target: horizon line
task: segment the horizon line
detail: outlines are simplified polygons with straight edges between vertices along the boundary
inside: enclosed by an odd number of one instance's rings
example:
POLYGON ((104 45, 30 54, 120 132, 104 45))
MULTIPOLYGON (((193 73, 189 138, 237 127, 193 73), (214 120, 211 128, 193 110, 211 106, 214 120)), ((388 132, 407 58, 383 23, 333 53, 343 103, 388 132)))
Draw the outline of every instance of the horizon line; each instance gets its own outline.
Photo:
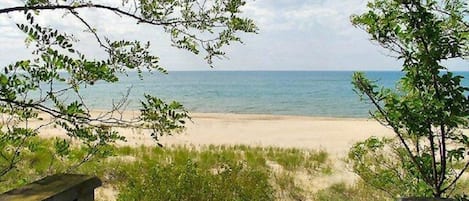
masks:
MULTIPOLYGON (((248 70, 244 69, 240 70, 223 70, 217 69, 197 70, 179 70, 181 69, 175 70, 171 70, 167 69, 168 72, 402 72, 402 70, 300 70, 296 69, 288 70, 281 69, 277 70, 269 69, 258 69, 248 70)), ((447 72, 469 72, 469 70, 450 70, 447 72)))

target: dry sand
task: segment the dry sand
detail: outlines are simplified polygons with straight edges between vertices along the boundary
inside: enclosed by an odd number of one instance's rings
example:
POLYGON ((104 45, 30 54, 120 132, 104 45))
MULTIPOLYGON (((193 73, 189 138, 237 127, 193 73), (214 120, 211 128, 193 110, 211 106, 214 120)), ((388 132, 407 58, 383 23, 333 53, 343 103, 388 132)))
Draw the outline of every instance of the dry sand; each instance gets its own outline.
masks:
MULTIPOLYGON (((331 118, 288 116, 258 115, 231 114, 193 114, 193 122, 188 125, 185 134, 164 138, 160 141, 167 144, 194 144, 198 145, 215 144, 244 144, 256 146, 268 146, 289 147, 313 149, 322 149, 332 154, 337 154, 341 155, 347 152, 350 147, 356 142, 367 138, 371 136, 387 136, 392 135, 392 131, 373 120, 363 119, 331 118)), ((138 139, 133 141, 138 143, 138 139)))
MULTIPOLYGON (((330 153, 334 156, 343 156, 355 142, 366 139, 371 136, 392 136, 392 131, 371 119, 337 118, 310 117, 296 116, 264 115, 238 114, 202 113, 195 113, 191 114, 193 122, 188 122, 187 128, 183 133, 172 136, 167 136, 160 139, 160 143, 167 145, 180 144, 205 145, 214 144, 219 145, 223 144, 228 145, 243 144, 255 146, 267 146, 290 147, 312 149, 321 149, 330 153)), ((127 141, 118 144, 123 145, 138 146, 143 145, 156 145, 156 142, 149 136, 147 131, 132 129, 125 129, 119 128, 118 130, 126 137, 127 141)), ((56 136, 63 132, 57 128, 48 127, 41 130, 41 136, 56 136)), ((124 114, 124 118, 130 118, 136 114, 135 112, 128 112, 124 114)))

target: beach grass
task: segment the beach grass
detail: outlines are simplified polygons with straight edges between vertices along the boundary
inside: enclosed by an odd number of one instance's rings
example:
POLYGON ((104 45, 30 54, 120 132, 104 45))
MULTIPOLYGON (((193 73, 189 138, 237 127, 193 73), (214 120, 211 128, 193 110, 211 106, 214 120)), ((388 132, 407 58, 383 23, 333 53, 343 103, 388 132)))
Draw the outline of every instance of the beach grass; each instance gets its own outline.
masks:
MULTIPOLYGON (((331 163, 325 151, 306 150, 289 148, 259 147, 252 147, 244 145, 225 146, 221 145, 198 146, 184 145, 175 145, 162 148, 158 147, 111 147, 113 155, 106 158, 98 158, 85 163, 70 172, 75 173, 96 175, 103 180, 104 186, 118 192, 113 199, 124 200, 295 200, 308 197, 307 193, 297 181, 296 172, 306 172, 312 175, 331 174, 331 163)), ((68 157, 59 160, 54 158, 52 150, 53 144, 52 140, 38 139, 38 144, 35 152, 25 152, 23 160, 16 170, 12 171, 2 178, 0 191, 4 191, 24 185, 45 176, 64 171, 71 165, 77 163, 86 152, 82 147, 72 147, 68 157)), ((98 192, 98 199, 106 200, 111 198, 100 196, 98 192)))
POLYGON ((316 192, 313 199, 317 201, 333 201, 337 200, 344 201, 390 201, 397 199, 391 197, 385 193, 377 190, 371 187, 366 185, 362 180, 356 183, 351 185, 350 184, 340 183, 334 184, 324 189, 320 190, 316 192))
MULTIPOLYGON (((76 168, 72 169, 71 173, 94 175, 98 176, 103 182, 103 187, 97 190, 97 200, 315 200, 319 201, 346 200, 394 200, 386 194, 370 187, 359 181, 353 184, 347 183, 334 183, 327 186, 314 186, 314 180, 321 178, 327 178, 336 174, 332 159, 327 152, 320 150, 311 150, 294 148, 260 147, 241 145, 213 145, 203 146, 181 145, 174 145, 161 148, 144 146, 134 147, 108 147, 113 154, 106 158, 96 158, 76 168)), ((54 160, 51 154, 52 140, 38 139, 38 145, 35 152, 27 152, 16 170, 12 171, 2 178, 0 188, 1 192, 27 184, 48 175, 64 171, 87 152, 81 147, 72 147, 69 156, 60 160, 54 160)), ((465 191, 469 190, 463 186, 456 191, 465 191)))

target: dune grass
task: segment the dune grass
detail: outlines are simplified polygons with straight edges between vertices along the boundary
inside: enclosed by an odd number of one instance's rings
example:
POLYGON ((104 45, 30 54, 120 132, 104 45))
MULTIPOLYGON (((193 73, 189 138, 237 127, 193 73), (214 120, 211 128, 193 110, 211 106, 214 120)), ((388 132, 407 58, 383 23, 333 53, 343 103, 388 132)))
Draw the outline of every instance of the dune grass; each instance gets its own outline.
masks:
MULTIPOLYGON (((339 183, 317 189, 311 183, 315 179, 334 175, 333 162, 325 151, 309 150, 290 148, 262 147, 252 147, 243 145, 229 146, 218 145, 202 146, 194 146, 184 146, 152 147, 108 147, 108 151, 113 152, 112 156, 105 158, 96 158, 76 168, 72 168, 71 173, 89 174, 98 176, 104 182, 104 188, 111 189, 116 192, 113 198, 104 197, 98 193, 97 200, 115 199, 120 200, 251 200, 301 200, 334 201, 395 200, 387 194, 371 187, 360 181, 355 184, 339 183)), ((41 139, 36 139, 41 143, 35 148, 36 152, 25 153, 22 162, 18 164, 18 168, 0 179, 0 193, 21 186, 48 175, 66 171, 73 164, 87 152, 83 149, 78 147, 72 148, 68 157, 61 160, 55 159, 51 153, 52 141, 41 139)), ((469 190, 466 185, 460 185, 456 191, 465 192, 469 190)), ((467 179, 464 184, 469 184, 467 179)))
MULTIPOLYGON (((106 187, 111 187, 119 192, 116 199, 121 200, 298 200, 308 197, 302 185, 297 182, 296 172, 306 172, 311 175, 318 175, 331 174, 332 170, 327 152, 310 150, 278 148, 269 147, 265 148, 241 145, 233 146, 219 146, 211 145, 202 147, 190 146, 146 147, 109 147, 107 151, 112 151, 113 156, 105 158, 97 158, 71 170, 72 173, 96 175, 102 179, 106 187)), ((65 171, 72 164, 76 164, 79 157, 85 155, 86 151, 78 147, 73 147, 68 157, 61 160, 56 159, 51 153, 52 141, 39 139, 40 143, 36 148, 36 152, 24 153, 24 160, 18 165, 18 169, 9 173, 2 178, 0 188, 1 192, 29 183, 47 175, 65 171)))
POLYGON ((318 191, 314 196, 314 200, 321 201, 390 201, 397 200, 390 197, 386 194, 371 187, 360 181, 352 185, 348 185, 344 183, 340 183, 334 184, 325 189, 318 191))

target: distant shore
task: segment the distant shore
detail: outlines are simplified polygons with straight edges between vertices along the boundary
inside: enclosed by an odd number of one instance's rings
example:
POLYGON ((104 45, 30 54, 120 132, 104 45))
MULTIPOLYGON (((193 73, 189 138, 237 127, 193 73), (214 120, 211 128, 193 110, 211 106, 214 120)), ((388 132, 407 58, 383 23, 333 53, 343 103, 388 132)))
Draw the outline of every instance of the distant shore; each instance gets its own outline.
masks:
MULTIPOLYGON (((289 147, 309 149, 321 149, 339 157, 345 156, 350 147, 356 142, 367 138, 371 136, 393 136, 392 130, 381 125, 372 119, 358 118, 342 118, 297 116, 250 114, 212 113, 191 113, 192 121, 187 123, 187 128, 183 133, 170 136, 165 136, 161 138, 159 142, 165 145, 208 145, 212 144, 221 145, 234 145, 241 144, 253 146, 266 146, 289 147)), ((118 128, 121 134, 126 136, 126 142, 119 142, 119 145, 136 146, 144 145, 153 146, 157 144, 149 135, 147 131, 132 129, 118 128)), ((61 130, 51 127, 41 129, 41 135, 45 137, 50 137, 63 135, 61 130)), ((133 118, 138 112, 134 111, 124 112, 124 118, 133 118)), ((92 114, 97 115, 100 111, 96 111, 92 114)))

